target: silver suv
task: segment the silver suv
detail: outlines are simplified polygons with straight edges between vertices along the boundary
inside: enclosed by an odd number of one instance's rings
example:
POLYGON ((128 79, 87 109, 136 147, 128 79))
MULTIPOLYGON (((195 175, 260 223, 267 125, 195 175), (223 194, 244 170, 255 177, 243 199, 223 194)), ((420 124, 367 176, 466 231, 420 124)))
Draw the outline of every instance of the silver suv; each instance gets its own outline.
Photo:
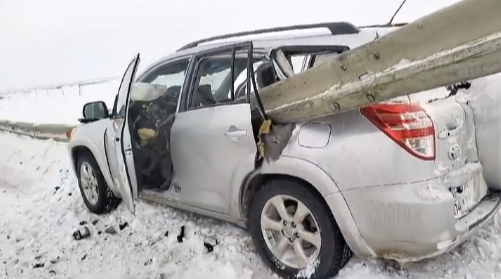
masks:
POLYGON ((259 100, 259 90, 324 62, 331 57, 372 40, 395 29, 391 27, 358 28, 348 23, 329 23, 262 30, 227 35, 195 42, 150 66, 136 78, 139 54, 131 61, 124 75, 111 114, 103 101, 84 105, 82 124, 71 132, 69 147, 84 202, 90 211, 99 214, 111 211, 121 198, 132 212, 135 198, 140 198, 234 223, 249 230, 258 253, 272 270, 284 278, 325 278, 336 275, 354 253, 361 257, 380 257, 405 262, 434 256, 448 251, 463 242, 476 230, 493 217, 500 207, 500 196, 487 188, 477 150, 473 112, 468 103, 451 97, 420 103, 409 96, 305 123, 281 125, 291 129, 275 159, 263 159, 261 133, 267 129, 265 112, 259 100), (325 27, 331 34, 244 41, 242 36, 274 32, 325 27))

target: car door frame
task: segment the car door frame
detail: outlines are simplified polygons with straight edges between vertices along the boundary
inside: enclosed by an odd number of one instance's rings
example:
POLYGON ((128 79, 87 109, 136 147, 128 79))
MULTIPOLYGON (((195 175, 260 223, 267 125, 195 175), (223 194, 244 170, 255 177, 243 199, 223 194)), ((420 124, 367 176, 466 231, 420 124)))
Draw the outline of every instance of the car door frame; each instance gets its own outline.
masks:
MULTIPOLYGON (((231 53, 234 48, 236 52, 252 50, 252 42, 244 42, 211 49, 209 50, 198 53, 193 57, 193 64, 190 70, 189 76, 190 78, 188 87, 184 90, 179 102, 178 113, 174 122, 173 127, 176 127, 176 122, 179 116, 184 113, 193 113, 198 110, 213 110, 216 108, 239 105, 249 105, 249 127, 251 128, 250 135, 252 143, 253 152, 250 154, 253 158, 257 149, 252 129, 252 125, 250 117, 251 110, 250 112, 251 104, 247 101, 243 102, 234 102, 226 104, 220 104, 212 106, 207 106, 203 108, 199 108, 193 109, 189 108, 193 93, 196 85, 199 66, 203 59, 214 55, 231 53)), ((227 207, 223 208, 213 208, 201 207, 198 203, 186 198, 186 195, 180 195, 181 202, 186 205, 197 208, 201 208, 205 211, 214 212, 218 214, 228 215, 230 212, 230 191, 228 191, 226 200, 227 202, 227 207)), ((174 173, 174 182, 182 189, 184 188, 186 194, 186 187, 191 187, 188 185, 184 185, 178 180, 179 176, 175 166, 180 166, 174 161, 175 159, 173 155, 174 173)), ((267 52, 261 49, 257 49, 254 53, 257 53, 261 56, 266 57, 267 52)), ((176 146, 171 145, 171 149, 175 149, 176 146)), ((249 172, 253 170, 254 164, 249 171, 249 172)), ((171 138, 174 133, 174 131, 172 131, 171 138)), ((231 185, 228 185, 228 189, 230 189, 231 185)), ((245 93, 250 95, 250 92, 245 93)), ((188 195, 190 194, 188 189, 188 195)))
MULTIPOLYGON (((176 101, 177 105, 175 113, 175 118, 179 112, 180 102, 183 95, 185 95, 189 87, 192 72, 193 72, 192 68, 194 67, 195 55, 193 54, 189 54, 185 55, 177 56, 176 57, 166 60, 151 66, 142 73, 138 77, 136 82, 144 82, 147 78, 149 79, 150 75, 157 70, 170 64, 174 64, 179 62, 183 60, 188 60, 188 66, 186 70, 184 80, 182 84, 180 93, 176 101)), ((167 199, 175 203, 179 203, 179 199, 177 193, 178 186, 173 183, 175 176, 175 172, 172 173, 171 184, 168 190, 161 192, 161 196, 157 191, 144 190, 146 195, 141 196, 142 190, 138 191, 139 196, 148 199, 148 197, 151 197, 151 193, 155 193, 152 196, 159 197, 162 199, 167 199)))
POLYGON ((128 141, 124 141, 125 130, 128 126, 128 107, 130 103, 130 93, 140 61, 140 55, 139 52, 128 65, 120 83, 110 118, 111 123, 105 131, 104 140, 104 146, 106 157, 110 172, 110 177, 115 185, 115 189, 119 192, 122 198, 131 212, 134 213, 134 199, 137 198, 139 192, 137 179, 135 171, 135 166, 132 151, 132 146, 130 140, 130 133, 129 131, 128 141), (122 118, 118 106, 118 101, 121 91, 124 82, 128 82, 128 88, 125 92, 126 96, 125 105, 125 114, 122 118), (127 72, 133 64, 132 74, 129 81, 125 80, 127 72), (111 149, 115 149, 114 158, 110 158, 109 153, 111 149), (114 159, 116 159, 116 164, 109 163, 114 159), (134 166, 134 170, 129 169, 134 166), (118 152, 119 148, 121 152, 118 152))
POLYGON ((108 172, 112 182, 114 188, 117 193, 120 193, 119 187, 119 183, 114 179, 117 179, 114 173, 118 170, 118 164, 116 161, 116 151, 112 151, 113 146, 113 142, 115 138, 116 132, 112 131, 114 126, 117 125, 116 120, 117 122, 118 115, 115 113, 118 99, 118 91, 115 97, 114 104, 110 112, 109 119, 108 117, 109 122, 106 127, 103 137, 104 146, 104 150, 106 161, 108 168, 108 172))
POLYGON ((191 93, 194 88, 196 80, 196 71, 198 68, 200 61, 198 60, 202 57, 205 57, 209 55, 225 54, 229 50, 236 48, 236 51, 245 50, 249 50, 246 48, 253 48, 254 53, 265 56, 269 53, 264 49, 257 49, 252 47, 252 42, 242 42, 221 46, 222 47, 213 48, 199 52, 193 55, 192 58, 193 63, 190 63, 190 66, 186 76, 190 80, 186 79, 184 83, 188 82, 188 83, 185 89, 183 84, 183 89, 180 98, 178 108, 178 113, 184 112, 190 110, 189 106, 191 99, 191 93))
MULTIPOLYGON (((111 131, 113 125, 117 126, 116 121, 124 118, 119 115, 117 106, 118 96, 118 92, 115 97, 114 104, 110 113, 110 122, 104 134, 104 149, 108 166, 110 177, 115 186, 116 190, 119 191, 120 183, 116 181, 117 177, 115 173, 119 173, 118 168, 118 162, 113 163, 112 160, 116 160, 117 153, 115 152, 110 153, 113 147, 114 141, 116 137, 114 131, 111 131), (116 156, 109 156, 114 155, 116 156)), ((188 65, 185 76, 179 96, 177 100, 176 115, 179 109, 179 103, 182 96, 189 85, 190 79, 191 68, 193 68, 194 55, 192 54, 178 56, 152 65, 141 73, 134 82, 142 82, 147 78, 155 71, 170 64, 174 64, 183 60, 188 60, 188 65)), ((139 197, 142 191, 143 190, 139 186, 137 192, 139 197)), ((116 126, 115 130, 119 129, 116 126)))

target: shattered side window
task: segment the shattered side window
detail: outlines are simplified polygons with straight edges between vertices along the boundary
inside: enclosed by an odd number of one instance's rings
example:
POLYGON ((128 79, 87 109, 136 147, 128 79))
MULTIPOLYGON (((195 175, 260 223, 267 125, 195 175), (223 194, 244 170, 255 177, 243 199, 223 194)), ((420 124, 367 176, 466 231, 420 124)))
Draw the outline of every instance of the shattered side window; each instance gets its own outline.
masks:
POLYGON ((190 60, 188 59, 184 59, 179 61, 169 63, 162 66, 147 75, 141 82, 146 83, 157 85, 162 85, 166 87, 170 91, 176 91, 177 94, 179 94, 186 77, 186 73, 190 60))
POLYGON ((176 86, 182 86, 184 82, 185 78, 185 70, 174 74, 171 74, 159 75, 156 79, 151 82, 151 84, 159 85, 163 85, 167 87, 176 86))

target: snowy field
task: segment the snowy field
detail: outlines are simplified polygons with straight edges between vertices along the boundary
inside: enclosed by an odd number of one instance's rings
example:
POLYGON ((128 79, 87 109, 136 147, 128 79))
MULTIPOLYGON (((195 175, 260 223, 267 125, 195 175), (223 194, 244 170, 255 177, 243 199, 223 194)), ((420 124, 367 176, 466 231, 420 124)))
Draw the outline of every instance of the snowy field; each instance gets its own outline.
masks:
POLYGON ((118 92, 119 80, 113 80, 111 81, 81 86, 70 86, 45 90, 40 90, 24 92, 19 92, 6 95, 0 95, 0 120, 8 120, 16 122, 21 122, 41 124, 78 124, 78 119, 82 117, 82 110, 85 103, 95 101, 105 101, 111 110, 116 93, 118 92))
MULTIPOLYGON (((228 224, 164 207, 139 202, 136 217, 132 216, 122 205, 110 215, 98 216, 89 213, 83 204, 74 175, 69 168, 70 164, 65 144, 51 141, 39 141, 0 132, 0 203, 2 207, 0 214, 0 278, 90 278, 94 279, 157 278, 184 279, 204 278, 211 279, 260 279, 275 278, 262 263, 253 250, 250 238, 245 231, 228 224), (72 235, 75 230, 87 226, 91 233, 90 237, 79 241, 74 240, 72 235), (204 245, 204 241, 219 241, 211 253, 204 245), (181 243, 177 239, 182 226, 185 226, 185 237, 181 243), (112 226, 117 233, 111 234, 106 232, 112 226), (121 229, 125 221, 127 226, 121 229)), ((501 214, 497 214, 494 223, 484 229, 469 242, 449 253, 433 259, 407 265, 400 269, 395 269, 393 265, 377 260, 367 261, 353 258, 337 278, 342 279, 435 279, 439 278, 472 279, 501 278, 501 214)))
MULTIPOLYGON (((82 201, 76 179, 70 168, 70 161, 66 144, 47 140, 36 140, 0 131, 0 279, 45 279, 147 279, 276 279, 254 251, 251 239, 246 231, 226 223, 166 207, 138 201, 134 217, 123 204, 110 214, 97 216, 89 212, 82 201), (89 230, 91 236, 77 241, 72 233, 85 228, 89 230)), ((62 12, 65 4, 60 1, 39 1, 40 7, 31 6, 20 16, 0 0, 4 26, 14 28, 3 28, 3 60, 3 85, 10 82, 16 85, 31 81, 33 85, 85 77, 120 75, 133 52, 140 48, 153 58, 175 49, 170 35, 155 36, 159 34, 176 34, 176 45, 213 34, 196 25, 178 33, 178 23, 186 19, 184 14, 172 14, 170 6, 154 3, 156 9, 145 9, 144 0, 133 4, 120 3, 121 9, 112 1, 101 3, 91 22, 88 17, 93 8, 85 1, 67 3, 74 12, 62 12), (5 30, 17 35, 21 32, 38 40, 17 40, 5 30), (82 32, 95 34, 94 38, 82 38, 82 32), (14 56, 14 52, 22 52, 24 60, 14 56), (57 33, 61 26, 65 26, 66 33, 57 33), (55 31, 49 34, 41 32, 44 28, 55 31), (169 20, 162 16, 170 12, 169 20), (43 40, 57 38, 52 43, 43 40), (137 17, 138 7, 143 12, 137 17), (36 44, 37 48, 24 48, 36 44)), ((450 252, 435 258, 399 267, 386 261, 353 258, 335 279, 478 279, 501 278, 501 212, 495 216, 494 220, 466 243, 450 252)), ((119 85, 119 79, 91 85, 67 87, 0 95, 0 120, 41 124, 78 124, 84 103, 101 100, 111 108, 119 85)), ((297 24, 298 18, 305 21, 351 20, 364 23, 385 22, 397 6, 392 0, 381 1, 370 8, 364 0, 351 2, 350 7, 319 9, 308 18, 300 5, 295 5, 299 13, 291 10, 279 17, 269 17, 297 24), (383 13, 389 6, 393 7, 387 13, 383 13)), ((203 22, 210 22, 210 28, 221 33, 251 29, 241 25, 242 18, 239 13, 228 14, 219 21, 207 10, 214 9, 213 2, 208 2, 194 17, 203 22)), ((408 3, 394 22, 406 21, 418 17, 456 0, 431 1, 427 5, 415 0, 408 3)), ((265 1, 248 14, 259 14, 262 5, 275 5, 274 11, 284 7, 284 3, 265 1)), ((429 94, 416 96, 416 101, 425 102, 436 97, 429 94)), ((220 6, 226 10, 236 10, 232 1, 220 6)), ((261 27, 284 25, 260 20, 261 27)), ((437 98, 449 94, 442 88, 437 98)), ((18 5, 23 1, 11 1, 10 6, 18 5)), ((184 10, 192 7, 188 1, 184 10)))

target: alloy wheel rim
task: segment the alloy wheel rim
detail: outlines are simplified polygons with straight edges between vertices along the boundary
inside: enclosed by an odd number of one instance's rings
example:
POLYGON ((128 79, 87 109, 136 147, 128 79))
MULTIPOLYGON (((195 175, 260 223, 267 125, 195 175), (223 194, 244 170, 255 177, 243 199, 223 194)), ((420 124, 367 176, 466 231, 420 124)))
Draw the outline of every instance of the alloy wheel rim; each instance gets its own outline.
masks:
POLYGON ((89 163, 85 162, 81 164, 80 173, 80 180, 84 194, 88 202, 93 205, 97 203, 99 191, 98 188, 98 183, 97 178, 94 171, 92 167, 89 163))
POLYGON ((314 263, 318 258, 321 246, 321 239, 320 230, 317 222, 311 211, 302 202, 295 198, 287 195, 276 195, 267 201, 261 214, 261 230, 268 249, 281 263, 292 268, 298 269, 302 269, 314 263))

